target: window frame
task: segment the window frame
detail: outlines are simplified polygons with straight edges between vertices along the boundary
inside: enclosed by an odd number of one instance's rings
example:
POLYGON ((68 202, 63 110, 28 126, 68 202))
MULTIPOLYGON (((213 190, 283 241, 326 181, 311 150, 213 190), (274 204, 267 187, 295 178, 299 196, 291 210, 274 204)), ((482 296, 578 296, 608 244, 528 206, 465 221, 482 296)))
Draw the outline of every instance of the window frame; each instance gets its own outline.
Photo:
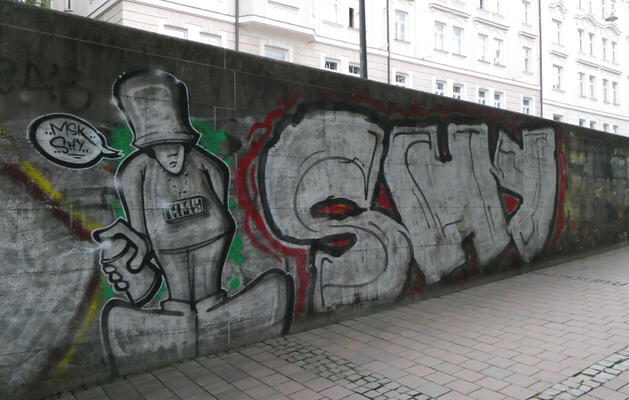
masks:
POLYGON ((396 8, 395 13, 395 40, 406 41, 407 31, 408 12, 396 8))
POLYGON ((446 24, 439 21, 434 21, 434 49, 440 51, 445 51, 445 34, 446 24))

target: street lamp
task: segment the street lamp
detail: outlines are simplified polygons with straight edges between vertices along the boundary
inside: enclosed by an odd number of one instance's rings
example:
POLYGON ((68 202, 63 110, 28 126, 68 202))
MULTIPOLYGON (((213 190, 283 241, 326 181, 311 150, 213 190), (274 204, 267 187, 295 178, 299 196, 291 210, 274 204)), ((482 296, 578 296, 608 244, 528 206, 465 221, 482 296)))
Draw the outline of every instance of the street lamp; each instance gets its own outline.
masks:
POLYGON ((606 22, 615 22, 618 18, 615 14, 615 13, 613 10, 612 13, 608 16, 605 19, 606 22))

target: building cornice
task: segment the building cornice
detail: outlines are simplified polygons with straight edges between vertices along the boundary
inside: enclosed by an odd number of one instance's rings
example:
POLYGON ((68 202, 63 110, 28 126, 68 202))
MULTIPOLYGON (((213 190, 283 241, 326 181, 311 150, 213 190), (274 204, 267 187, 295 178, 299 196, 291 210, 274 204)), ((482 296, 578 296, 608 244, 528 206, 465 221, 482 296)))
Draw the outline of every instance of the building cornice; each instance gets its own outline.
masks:
POLYGON ((163 2, 156 0, 124 0, 124 2, 154 7, 155 8, 165 10, 176 11, 181 13, 198 17, 200 16, 206 18, 229 23, 234 24, 235 22, 235 16, 228 14, 224 14, 219 12, 206 10, 201 8, 190 6, 163 2), (163 5, 168 3, 168 6, 163 5))
POLYGON ((588 60, 581 58, 577 58, 576 61, 579 64, 594 68, 598 70, 606 71, 607 72, 617 75, 622 75, 623 71, 609 67, 609 66, 598 64, 588 60))
POLYGON ((308 40, 315 40, 316 36, 315 32, 313 28, 306 27, 288 23, 278 20, 256 15, 242 15, 239 19, 240 26, 256 25, 268 27, 277 28, 288 31, 294 34, 299 35, 306 36, 308 40))
POLYGON ((472 15, 463 11, 448 7, 442 4, 432 2, 428 4, 431 10, 444 12, 445 13, 457 16, 462 18, 466 20, 472 15))
MULTIPOLYGON (((581 113, 585 112, 602 116, 616 119, 629 122, 629 118, 624 114, 620 113, 616 114, 598 110, 578 105, 563 102, 556 100, 545 98, 542 103, 546 105, 551 105, 568 109, 572 111, 581 112, 581 113)), ((622 108, 619 106, 619 112, 622 112, 622 108)))
POLYGON ((600 22, 596 19, 589 13, 583 14, 578 14, 574 16, 575 21, 581 21, 586 22, 597 28, 601 30, 608 30, 613 32, 616 36, 620 36, 622 33, 615 23, 611 23, 605 24, 600 22))
POLYGON ((550 53, 551 54, 558 57, 566 59, 569 55, 566 53, 561 52, 557 50, 551 50, 550 53))
POLYGON ((538 35, 530 32, 524 31, 519 31, 518 34, 519 36, 527 39, 536 40, 538 37, 538 35))
POLYGON ((539 84, 533 84, 514 79, 505 78, 490 74, 482 73, 476 71, 437 62, 428 60, 415 58, 395 53, 391 53, 391 59, 405 62, 417 65, 460 74, 479 78, 488 81, 492 81, 497 83, 510 85, 530 90, 538 93, 540 88, 539 84))
POLYGON ((511 28, 510 27, 509 25, 502 24, 488 19, 480 17, 476 17, 472 20, 477 24, 481 24, 486 25, 503 31, 507 31, 511 28))

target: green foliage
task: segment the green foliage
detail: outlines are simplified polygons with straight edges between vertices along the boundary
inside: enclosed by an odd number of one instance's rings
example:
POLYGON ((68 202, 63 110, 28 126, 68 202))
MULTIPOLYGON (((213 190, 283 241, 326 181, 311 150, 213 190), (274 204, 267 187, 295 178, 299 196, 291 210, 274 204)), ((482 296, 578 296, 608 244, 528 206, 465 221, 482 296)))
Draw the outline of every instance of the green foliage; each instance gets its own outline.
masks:
POLYGON ((24 0, 24 3, 28 5, 37 6, 39 6, 45 8, 50 8, 50 0, 24 0))

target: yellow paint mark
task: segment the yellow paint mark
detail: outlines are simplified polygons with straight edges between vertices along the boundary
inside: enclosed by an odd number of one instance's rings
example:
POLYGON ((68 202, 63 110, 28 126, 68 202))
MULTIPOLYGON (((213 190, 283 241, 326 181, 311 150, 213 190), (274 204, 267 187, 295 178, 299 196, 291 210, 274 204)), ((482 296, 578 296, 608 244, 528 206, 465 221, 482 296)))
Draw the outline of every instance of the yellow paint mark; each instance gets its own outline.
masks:
POLYGON ((25 173, 30 180, 38 186, 40 190, 41 190, 53 200, 58 202, 62 199, 62 195, 58 192, 53 190, 51 183, 33 166, 27 162, 21 162, 20 165, 21 170, 25 173))
MULTIPOLYGON (((44 193, 61 207, 67 210, 73 221, 85 228, 86 230, 91 231, 102 227, 103 226, 91 218, 86 214, 80 211, 73 210, 73 205, 65 200, 61 194, 53 189, 52 184, 44 176, 44 175, 31 164, 26 161, 20 164, 21 171, 44 193)), ((94 291, 92 295, 88 312, 81 323, 80 327, 72 339, 71 346, 51 374, 53 380, 59 379, 65 373, 69 366, 71 361, 75 355, 79 345, 84 341, 89 331, 90 326, 98 314, 99 306, 99 298, 102 294, 103 288, 94 291)))
POLYGON ((103 226, 84 213, 80 211, 73 210, 72 204, 66 202, 62 195, 53 189, 51 183, 44 177, 42 173, 31 164, 27 162, 22 162, 20 165, 21 170, 31 181, 37 185, 39 189, 56 202, 63 208, 67 210, 73 221, 79 224, 87 230, 90 231, 101 228, 103 226))
POLYGON ((1 136, 4 132, 2 128, 0 128, 0 134, 1 136))
POLYGON ((94 293, 90 302, 89 311, 82 322, 80 327, 72 339, 72 345, 63 357, 51 374, 51 379, 54 381, 58 381, 64 375, 68 368, 72 359, 75 355, 79 345, 84 342, 92 322, 97 317, 99 308, 99 301, 98 299, 103 289, 94 290, 94 293))
POLYGON ((574 151, 576 152, 571 152, 569 153, 570 163, 572 164, 583 165, 585 162, 585 153, 583 152, 578 152, 574 151))

